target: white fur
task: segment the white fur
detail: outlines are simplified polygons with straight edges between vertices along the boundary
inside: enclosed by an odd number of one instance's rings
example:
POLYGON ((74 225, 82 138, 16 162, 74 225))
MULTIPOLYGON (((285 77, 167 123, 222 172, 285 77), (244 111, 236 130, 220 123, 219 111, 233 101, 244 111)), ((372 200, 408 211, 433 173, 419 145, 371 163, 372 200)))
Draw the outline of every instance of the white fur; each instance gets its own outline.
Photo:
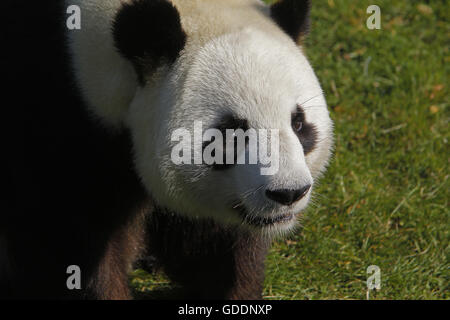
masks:
MULTIPOLYGON (((83 31, 71 35, 74 64, 80 85, 93 111, 106 123, 116 126, 124 124, 132 131, 137 171, 146 187, 157 203, 178 213, 194 217, 211 217, 224 223, 241 224, 242 220, 232 206, 233 202, 240 201, 252 215, 266 217, 284 213, 299 213, 306 207, 311 194, 289 207, 276 204, 265 196, 265 189, 295 189, 314 183, 326 166, 332 148, 332 125, 319 82, 301 49, 271 21, 266 5, 254 0, 173 1, 180 12, 183 28, 188 36, 186 47, 173 67, 163 66, 151 76, 148 84, 144 87, 137 86, 131 65, 115 53, 109 31, 112 17, 120 4, 119 0, 102 1, 100 6, 93 0, 78 0, 84 9, 83 31), (247 120, 251 128, 279 129, 280 135, 280 171, 272 176, 261 176, 259 165, 237 165, 224 171, 213 171, 206 166, 190 165, 176 166, 170 158, 172 148, 171 133, 178 128, 193 129, 194 120, 202 120, 204 128, 210 126, 226 112, 247 120), (306 158, 303 154, 303 147, 291 128, 291 113, 295 111, 297 104, 302 104, 307 121, 315 125, 319 133, 319 143, 306 158)), ((294 221, 271 227, 270 232, 287 231, 294 225, 294 221)))

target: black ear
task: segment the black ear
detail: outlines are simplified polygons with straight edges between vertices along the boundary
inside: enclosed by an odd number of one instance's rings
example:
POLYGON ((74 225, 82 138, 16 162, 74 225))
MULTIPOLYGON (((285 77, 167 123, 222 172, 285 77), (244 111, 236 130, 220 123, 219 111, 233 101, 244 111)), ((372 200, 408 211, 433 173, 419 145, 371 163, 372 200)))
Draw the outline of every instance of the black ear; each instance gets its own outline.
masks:
POLYGON ((276 22, 288 35, 294 39, 294 41, 299 42, 303 36, 307 34, 309 30, 309 19, 310 7, 311 5, 310 0, 280 0, 271 6, 271 16, 276 22))
POLYGON ((113 23, 113 34, 116 47, 123 56, 132 62, 137 72, 141 84, 145 83, 145 77, 153 71, 163 62, 173 63, 177 58, 184 47, 186 42, 186 35, 182 28, 179 13, 175 7, 167 0, 133 0, 123 5, 117 14, 113 23))

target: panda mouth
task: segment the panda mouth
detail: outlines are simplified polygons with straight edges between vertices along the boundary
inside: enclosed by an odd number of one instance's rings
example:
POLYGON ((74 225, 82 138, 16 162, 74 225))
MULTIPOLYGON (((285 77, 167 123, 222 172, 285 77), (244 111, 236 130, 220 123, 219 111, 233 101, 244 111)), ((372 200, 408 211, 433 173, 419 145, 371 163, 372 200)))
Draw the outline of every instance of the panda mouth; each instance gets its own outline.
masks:
POLYGON ((285 223, 291 221, 295 215, 291 214, 282 214, 275 217, 263 217, 265 218, 259 217, 251 217, 251 218, 247 216, 244 220, 246 223, 255 226, 262 227, 269 226, 281 223, 285 223))
POLYGON ((251 225, 257 227, 265 227, 275 225, 275 224, 286 223, 290 221, 294 218, 294 214, 290 213, 282 214, 272 217, 265 217, 251 216, 245 207, 241 206, 236 209, 243 220, 246 224, 251 225))

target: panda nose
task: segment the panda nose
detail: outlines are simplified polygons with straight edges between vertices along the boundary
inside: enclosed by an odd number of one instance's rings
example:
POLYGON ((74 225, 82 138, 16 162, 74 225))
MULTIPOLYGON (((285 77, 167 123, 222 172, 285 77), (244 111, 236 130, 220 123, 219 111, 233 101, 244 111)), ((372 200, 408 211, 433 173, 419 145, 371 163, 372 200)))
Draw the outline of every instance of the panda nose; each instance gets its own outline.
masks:
POLYGON ((307 194, 311 187, 311 185, 307 185, 299 189, 295 190, 284 189, 272 190, 267 189, 266 192, 266 196, 270 199, 283 205, 290 205, 298 201, 304 197, 307 194))

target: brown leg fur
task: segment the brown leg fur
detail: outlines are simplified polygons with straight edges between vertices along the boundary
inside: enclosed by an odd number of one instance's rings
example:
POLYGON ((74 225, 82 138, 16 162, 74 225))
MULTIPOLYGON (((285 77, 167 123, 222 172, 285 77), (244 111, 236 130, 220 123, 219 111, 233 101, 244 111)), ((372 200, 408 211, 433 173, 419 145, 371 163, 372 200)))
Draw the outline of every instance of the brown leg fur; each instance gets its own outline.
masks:
POLYGON ((117 231, 108 244, 104 256, 101 260, 96 275, 89 285, 96 299, 109 300, 125 300, 132 299, 129 287, 129 280, 128 275, 132 268, 133 264, 143 252, 145 225, 144 210, 139 214, 127 226, 117 231))

